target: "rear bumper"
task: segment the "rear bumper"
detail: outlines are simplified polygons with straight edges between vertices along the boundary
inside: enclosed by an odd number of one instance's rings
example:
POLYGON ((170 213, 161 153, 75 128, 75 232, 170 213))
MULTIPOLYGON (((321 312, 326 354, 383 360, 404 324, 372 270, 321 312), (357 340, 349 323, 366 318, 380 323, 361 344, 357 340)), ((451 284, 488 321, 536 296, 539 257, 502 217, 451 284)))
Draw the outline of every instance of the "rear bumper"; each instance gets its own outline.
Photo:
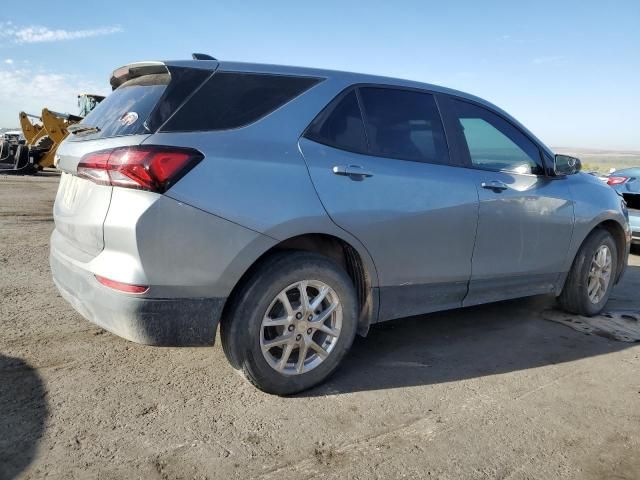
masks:
POLYGON ((54 281, 62 296, 66 300, 82 315, 88 320, 105 329, 128 340, 142 344, 164 346, 202 346, 214 344, 216 330, 226 298, 177 298, 173 299, 147 298, 116 292, 98 283, 93 274, 75 265, 66 259, 52 247, 50 255, 50 263, 54 281))

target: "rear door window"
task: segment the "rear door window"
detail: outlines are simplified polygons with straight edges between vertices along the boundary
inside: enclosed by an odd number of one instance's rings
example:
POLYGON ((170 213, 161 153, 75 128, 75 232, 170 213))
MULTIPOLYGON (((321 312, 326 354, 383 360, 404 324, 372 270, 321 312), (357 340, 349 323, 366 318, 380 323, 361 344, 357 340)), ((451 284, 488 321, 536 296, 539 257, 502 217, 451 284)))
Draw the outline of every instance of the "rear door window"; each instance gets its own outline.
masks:
POLYGON ((400 159, 440 164, 448 164, 449 156, 443 126, 434 97, 429 93, 410 90, 376 87, 361 87, 360 92, 370 153, 374 155, 400 159))
POLYGON ((225 72, 217 72, 173 115, 161 129, 161 131, 201 131, 224 130, 242 127, 251 124, 280 107, 319 82, 318 78, 265 74, 225 72))
POLYGON ((337 148, 358 153, 367 153, 367 144, 364 125, 355 90, 351 91, 345 95, 338 97, 325 108, 312 123, 305 134, 306 138, 337 148))

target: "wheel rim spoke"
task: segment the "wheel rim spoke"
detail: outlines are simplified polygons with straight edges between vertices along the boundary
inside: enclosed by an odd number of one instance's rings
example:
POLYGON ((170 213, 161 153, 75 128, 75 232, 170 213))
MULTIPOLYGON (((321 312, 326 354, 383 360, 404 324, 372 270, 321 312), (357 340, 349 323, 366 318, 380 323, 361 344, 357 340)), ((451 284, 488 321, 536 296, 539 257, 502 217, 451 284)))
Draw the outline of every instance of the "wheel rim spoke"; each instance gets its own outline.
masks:
POLYGON ((313 312, 315 312, 321 304, 322 302, 326 297, 329 292, 329 288, 325 286, 324 285, 316 297, 315 296, 312 305, 311 303, 310 310, 313 312))
POLYGON ((327 357, 329 353, 323 348, 319 345, 316 342, 312 341, 309 346, 309 347, 317 353, 323 359, 327 357))
POLYGON ((303 373, 305 360, 308 350, 308 346, 304 345, 299 348, 299 354, 298 361, 296 365, 296 371, 298 374, 303 373))
POLYGON ((276 367, 277 371, 282 371, 285 367, 293 350, 293 344, 288 342, 284 350, 281 358, 276 367))
POLYGON ((338 306, 337 304, 331 304, 328 308, 321 312, 314 321, 314 323, 321 324, 323 324, 331 314, 335 311, 338 306))
POLYGON ((300 294, 301 309, 302 308, 308 310, 310 306, 309 303, 308 290, 307 292, 308 282, 304 281, 299 283, 298 287, 300 294))
POLYGON ((282 304, 285 309, 287 316, 292 316, 293 314, 293 309, 286 293, 286 291, 284 291, 279 294, 277 298, 282 304))
POLYGON ((323 324, 322 323, 317 330, 326 334, 334 337, 338 337, 340 332, 337 330, 323 324))
POLYGON ((291 335, 284 336, 278 337, 274 339, 268 340, 262 340, 262 347, 263 351, 268 351, 275 347, 278 347, 287 344, 291 341, 292 337, 291 335))
POLYGON ((284 326, 289 324, 290 322, 290 318, 288 317, 281 317, 279 318, 274 319, 268 318, 266 318, 264 322, 265 326, 284 326))
POLYGON ((601 291, 605 292, 607 285, 608 281, 602 276, 599 278, 600 290, 601 291))

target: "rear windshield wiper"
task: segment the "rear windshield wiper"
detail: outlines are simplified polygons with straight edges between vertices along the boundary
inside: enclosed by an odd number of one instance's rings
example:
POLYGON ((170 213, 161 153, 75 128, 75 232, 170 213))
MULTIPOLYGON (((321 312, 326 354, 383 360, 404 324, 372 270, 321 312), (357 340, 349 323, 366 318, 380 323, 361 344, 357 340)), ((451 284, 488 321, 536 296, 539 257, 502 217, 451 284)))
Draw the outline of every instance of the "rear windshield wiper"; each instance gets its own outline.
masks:
POLYGON ((92 126, 84 124, 75 124, 67 127, 67 129, 71 134, 78 135, 87 135, 87 134, 100 132, 100 128, 96 126, 92 126))

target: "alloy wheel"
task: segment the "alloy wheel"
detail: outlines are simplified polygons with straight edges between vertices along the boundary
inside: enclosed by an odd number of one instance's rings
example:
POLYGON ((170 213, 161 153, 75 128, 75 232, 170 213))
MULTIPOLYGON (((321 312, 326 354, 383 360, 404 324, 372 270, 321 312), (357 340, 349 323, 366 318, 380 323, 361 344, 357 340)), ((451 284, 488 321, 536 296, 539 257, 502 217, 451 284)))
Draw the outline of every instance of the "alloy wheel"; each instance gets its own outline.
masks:
POLYGON ((587 291, 589 299, 592 303, 597 304, 602 300, 607 291, 611 279, 612 265, 612 257, 610 249, 607 245, 600 245, 593 256, 588 276, 587 287, 587 291))
POLYGON ((262 353, 269 365, 279 373, 287 375, 297 375, 305 373, 317 367, 331 354, 339 339, 342 325, 342 309, 339 298, 333 289, 323 282, 315 280, 304 280, 290 285, 281 291, 272 301, 266 311, 261 324, 260 343, 262 353))

